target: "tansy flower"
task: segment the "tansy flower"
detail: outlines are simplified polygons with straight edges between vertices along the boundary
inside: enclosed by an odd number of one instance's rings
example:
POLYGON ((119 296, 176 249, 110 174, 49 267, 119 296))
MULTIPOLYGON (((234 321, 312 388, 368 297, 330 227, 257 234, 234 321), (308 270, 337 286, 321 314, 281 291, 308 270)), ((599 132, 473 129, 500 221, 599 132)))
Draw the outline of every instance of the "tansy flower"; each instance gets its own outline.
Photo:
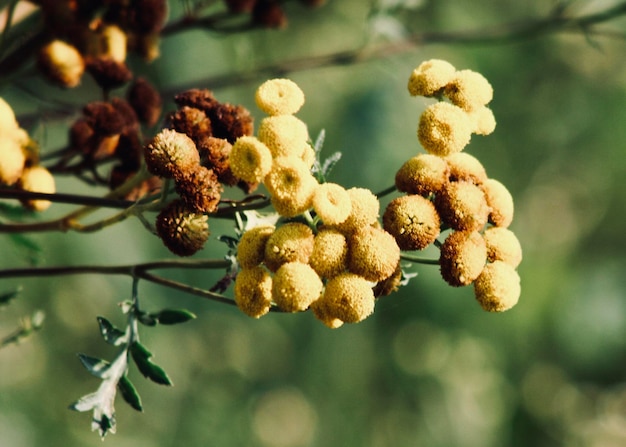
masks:
POLYGON ((430 154, 420 154, 406 161, 397 172, 395 178, 395 183, 398 190, 406 193, 413 194, 427 195, 439 191, 448 180, 449 168, 445 161, 440 157, 430 154))
POLYGON ((490 208, 489 221, 496 226, 501 227, 508 227, 513 220, 514 210, 514 205, 512 196, 506 187, 500 182, 494 179, 487 179, 481 186, 484 192, 487 203, 490 208))
POLYGON ((279 157, 273 161, 272 167, 270 171, 266 176, 264 180, 265 185, 272 196, 272 201, 278 213, 286 217, 292 217, 305 211, 310 207, 312 197, 316 189, 319 185, 304 162, 300 159, 295 157, 279 157))
POLYGON ((78 85, 85 70, 85 63, 82 56, 78 50, 73 46, 60 40, 56 40, 43 47, 40 51, 38 61, 40 69, 52 80, 62 86, 70 88, 78 85))
POLYGON ((245 269, 250 269, 262 263, 265 256, 265 247, 268 240, 275 230, 275 226, 259 226, 250 229, 244 232, 237 246, 237 260, 240 266, 245 269))
MULTIPOLYGON (((56 190, 55 180, 51 173, 45 167, 37 165, 24 169, 24 170, 18 182, 18 187, 25 191, 54 194, 56 190)), ((51 202, 47 200, 28 200, 23 202, 26 207, 36 211, 43 211, 50 207, 51 202)))
POLYGON ((106 25, 102 30, 100 35, 102 45, 101 54, 110 58, 115 61, 120 63, 124 62, 126 58, 127 42, 127 36, 125 32, 116 25, 106 25))
POLYGON ((313 167, 315 163, 316 159, 316 155, 315 151, 311 145, 307 144, 304 149, 301 158, 309 169, 313 167))
POLYGON ((351 205, 350 213, 346 220, 336 225, 337 229, 345 233, 351 233, 366 226, 374 224, 378 218, 380 207, 379 199, 368 189, 355 187, 347 190, 350 199, 351 205))
POLYGON ((345 236, 339 231, 329 228, 323 228, 315 235, 313 249, 309 261, 312 268, 323 278, 331 278, 345 271, 347 267, 348 245, 345 236))
POLYGON ((467 285, 476 279, 483 269, 487 259, 487 251, 486 244, 482 236, 478 232, 456 231, 450 234, 442 245, 440 253, 440 264, 441 274, 444 280, 453 286, 462 286, 467 285))
POLYGON ((470 141, 472 132, 474 127, 472 121, 467 113, 461 108, 446 102, 439 102, 429 106, 422 114, 419 122, 417 134, 420 142, 426 151, 432 154, 440 156, 444 156, 461 151, 470 141))
POLYGON ((346 220, 351 210, 351 200, 347 191, 340 185, 333 183, 324 183, 316 188, 312 198, 312 206, 316 213, 324 223, 329 225, 338 224, 346 220))
POLYGON ((485 169, 482 164, 478 159, 466 152, 461 152, 459 153, 451 154, 444 159, 449 167, 449 176, 451 181, 468 181, 477 185, 482 184, 487 179, 487 175, 485 169))
POLYGON ((197 213, 192 211, 184 205, 182 201, 177 199, 172 202, 159 213, 156 220, 156 227, 157 233, 162 240, 165 246, 172 252, 180 256, 190 256, 202 248, 209 237, 208 217, 201 213, 197 213))
POLYGON ((196 165, 176 177, 176 191, 184 202, 192 209, 197 212, 210 213, 216 210, 220 200, 223 188, 219 181, 217 176, 212 170, 200 165, 196 165))
POLYGON ((487 248, 487 257, 490 262, 494 262, 498 260, 502 261, 510 265, 514 268, 518 266, 522 259, 522 249, 519 241, 513 232, 504 227, 491 227, 484 231, 483 236, 485 240, 487 248))
POLYGON ((272 296, 272 279, 269 273, 261 265, 249 268, 245 268, 239 271, 236 278, 234 288, 234 294, 235 302, 239 309, 246 314, 254 318, 258 318, 268 313, 271 306, 272 296))
POLYGON ((408 85, 409 93, 413 96, 432 96, 448 84, 455 74, 455 67, 446 61, 437 59, 433 59, 421 63, 418 67, 414 69, 409 78, 408 85))
POLYGON ((400 250, 393 236, 382 229, 371 227, 366 227, 352 234, 348 241, 349 262, 348 263, 350 271, 359 275, 370 281, 376 282, 384 280, 393 274, 398 264, 400 255, 400 250))
POLYGON ((293 312, 302 311, 308 308, 313 302, 319 298, 322 291, 323 285, 321 280, 315 271, 307 264, 296 262, 290 262, 282 265, 276 272, 273 279, 272 294, 272 299, 280 309, 289 312, 293 312))
POLYGON ((330 318, 335 318, 347 323, 356 323, 363 320, 373 313, 375 304, 375 300, 371 285, 366 279, 353 273, 343 273, 329 280, 326 286, 322 297, 314 303, 312 307, 315 315, 325 317, 321 320, 325 322, 330 318))
POLYGON ((314 243, 314 236, 312 231, 307 225, 296 222, 291 222, 277 228, 267 241, 265 248, 265 255, 264 260, 265 264, 271 271, 275 272, 283 264, 289 262, 296 262, 307 263, 312 252, 314 243))
POLYGON ((272 156, 270 150, 261 142, 257 138, 250 136, 243 136, 236 140, 229 154, 229 161, 231 170, 236 177, 251 183, 258 183, 265 177, 272 167, 272 156))
POLYGON ((279 78, 266 81, 258 87, 255 96, 257 106, 266 113, 270 115, 288 115, 297 113, 304 103, 305 99, 304 94, 296 83, 288 79, 283 79, 279 78))
POLYGON ((469 112, 469 116, 473 123, 473 133, 480 135, 489 135, 495 130, 496 124, 495 116, 490 108, 485 106, 483 107, 479 107, 469 112))
POLYGON ((258 139, 264 143, 270 150, 274 158, 288 156, 292 156, 301 157, 308 144, 309 137, 307 127, 305 123, 293 115, 278 115, 263 118, 260 123, 257 134, 258 139))
POLYGON ((0 135, 0 183, 7 185, 14 185, 22 175, 26 159, 26 155, 21 145, 14 138, 8 138, 1 134, 0 135))
POLYGON ((484 310, 492 312, 500 312, 505 311, 513 307, 518 302, 521 292, 520 277, 514 268, 510 265, 502 261, 497 260, 485 266, 482 272, 476 279, 474 283, 474 291, 476 299, 484 310))
POLYGON ((456 230, 478 231, 487 223, 489 212, 489 208, 483 191, 477 186, 467 181, 449 182, 444 189, 436 196, 435 204, 442 220, 451 227, 456 230))
POLYGON ((332 315, 331 303, 329 303, 321 299, 319 299, 312 303, 310 307, 314 315, 318 319, 328 327, 334 329, 341 327, 345 323, 341 320, 332 315))
POLYGON ((440 231, 440 219, 435 207, 431 201, 419 195, 407 195, 392 200, 388 205, 383 215, 383 228, 394 237, 401 250, 421 250, 432 244, 439 235, 440 231))
POLYGON ((470 70, 461 70, 456 72, 448 84, 444 87, 444 93, 450 100, 454 104, 467 111, 472 111, 489 103, 493 97, 493 89, 491 85, 484 76, 477 72, 470 70))
POLYGON ((200 160, 199 155, 193 140, 186 135, 169 129, 164 129, 154 137, 150 143, 145 146, 144 152, 146 164, 149 172, 160 177, 171 178, 175 177, 182 172, 189 170, 198 165, 200 160))

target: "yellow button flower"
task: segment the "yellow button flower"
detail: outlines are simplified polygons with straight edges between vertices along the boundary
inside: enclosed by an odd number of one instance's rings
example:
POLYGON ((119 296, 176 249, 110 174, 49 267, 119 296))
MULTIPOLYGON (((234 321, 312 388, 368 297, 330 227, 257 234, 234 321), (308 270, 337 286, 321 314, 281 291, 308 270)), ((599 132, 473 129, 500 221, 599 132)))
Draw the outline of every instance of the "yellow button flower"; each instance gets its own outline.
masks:
POLYGON ((266 226, 260 226, 252 228, 244 233, 239 241, 237 248, 237 261, 242 268, 252 268, 262 263, 265 256, 265 247, 270 237, 275 232, 275 227, 268 225, 266 226))
POLYGON ((269 273, 260 265, 255 267, 243 269, 238 272, 235 282, 234 291, 235 302, 239 309, 246 314, 254 318, 258 318, 268 313, 271 306, 272 298, 272 279, 269 273))
POLYGON ((319 185, 316 180, 310 172, 307 166, 301 159, 294 157, 280 157, 274 160, 271 170, 266 176, 264 180, 265 185, 272 196, 272 201, 280 214, 287 217, 292 217, 308 209, 311 204, 311 200, 316 189, 319 185))
POLYGON ((272 271, 277 271, 281 265, 290 262, 295 262, 308 263, 311 254, 313 250, 314 240, 314 236, 312 231, 307 225, 296 222, 292 222, 277 228, 268 240, 265 246, 265 254, 264 261, 266 266, 272 271))
POLYGON ((438 191, 447 183, 449 175, 449 168, 444 159, 435 155, 429 154, 420 154, 406 161, 397 172, 395 178, 395 183, 398 190, 404 192, 412 194, 428 195, 438 191))
POLYGON ((272 298, 279 308, 288 312, 296 312, 305 310, 315 301, 320 297, 322 291, 323 285, 321 280, 315 271, 307 264, 296 262, 289 262, 281 266, 276 272, 273 279, 272 294, 272 298))
MULTIPOLYGON (((55 180, 51 173, 45 167, 37 165, 24 169, 23 173, 18 182, 18 187, 25 191, 45 193, 53 194, 56 190, 55 180)), ((23 202, 26 207, 36 211, 43 211, 49 208, 52 202, 47 200, 28 200, 23 202)))
POLYGON ((257 133, 258 139, 264 143, 270 150, 274 158, 288 156, 302 157, 305 150, 308 145, 309 136, 307 127, 305 123, 296 117, 291 115, 279 115, 262 118, 257 133))
POLYGON ((440 264, 441 274, 444 280, 453 286, 464 286, 473 282, 478 276, 484 268, 487 258, 487 251, 486 244, 482 235, 477 232, 459 231, 455 231, 450 234, 442 245, 440 253, 440 264))
POLYGON ((512 222, 514 214, 514 204, 512 196, 506 187, 500 182, 494 179, 487 179, 482 186, 488 206, 490 207, 489 222, 490 222, 499 227, 508 227, 512 222))
POLYGON ((418 67, 414 69, 409 78, 408 85, 409 93, 413 96, 433 96, 451 81, 455 73, 455 69, 453 65, 446 61, 437 59, 432 59, 427 61, 422 62, 418 67))
POLYGON ((494 262, 499 259, 515 268, 519 265, 522 259, 522 249, 519 241, 515 234, 507 228, 497 227, 491 227, 484 231, 483 235, 486 243, 489 261, 494 262))
POLYGON ((450 100, 454 104, 467 111, 472 111, 489 103, 493 97, 493 89, 491 85, 483 75, 477 72, 470 70, 461 70, 456 72, 448 84, 445 86, 444 93, 450 100))
POLYGON ((337 325, 332 319, 337 319, 347 323, 356 323, 363 320, 373 313, 375 305, 375 299, 371 285, 367 280, 360 276, 352 273, 344 273, 329 280, 322 296, 312 307, 317 317, 321 317, 324 322, 329 321, 337 325))
POLYGON ((449 182, 444 189, 436 196, 435 204, 442 220, 452 228, 458 230, 476 231, 482 229, 487 222, 490 210, 487 203, 484 192, 479 186, 467 181, 449 182))
POLYGON ((288 115, 297 113, 305 101, 305 95, 296 83, 288 79, 278 78, 266 81, 258 87, 255 96, 257 106, 266 113, 270 115, 288 115))
POLYGON ((462 152, 458 153, 452 154, 444 158, 450 170, 449 175, 451 181, 468 181, 477 185, 482 184, 487 178, 486 171, 481 162, 475 157, 466 152, 462 152))
POLYGON ((420 142, 426 151, 432 154, 440 156, 445 156, 461 151, 470 141, 472 132, 474 128, 474 124, 468 114, 461 108, 449 103, 443 102, 439 102, 429 106, 422 114, 419 122, 417 134, 420 142))
POLYGON ((271 169, 272 165, 272 156, 270 150, 263 143, 253 136, 242 136, 235 141, 229 155, 229 162, 232 173, 238 178, 246 182, 253 183, 261 182, 271 169))
POLYGON ((0 134, 0 184, 11 185, 15 184, 22 175, 24 169, 24 165, 26 161, 26 155, 20 144, 15 139, 6 137, 0 134))
POLYGON ((324 223, 329 225, 338 224, 344 222, 349 215, 351 210, 351 201, 350 196, 346 190, 340 185, 333 183, 324 183, 316 188, 312 198, 312 206, 316 213, 324 223))
POLYGON ((380 228, 370 227, 366 227, 352 234, 348 241, 349 247, 349 267, 350 271, 359 275, 370 281, 376 282, 384 280, 393 274, 399 262, 400 250, 393 236, 380 228))
POLYGON ((372 225, 376 223, 379 215, 380 205, 378 198, 368 189, 355 187, 347 190, 351 204, 351 210, 349 215, 346 220, 336 225, 337 229, 346 234, 354 232, 364 227, 372 225))
POLYGON ((39 56, 38 63, 43 72, 51 79, 62 86, 70 88, 78 85, 85 70, 85 63, 82 56, 78 50, 73 46, 60 40, 56 40, 41 48, 39 56))
POLYGON ((521 293, 520 277, 516 270, 510 265, 502 261, 496 261, 486 265, 481 273, 474 282, 474 290, 476 299, 484 310, 492 312, 503 312, 513 307, 519 300, 521 293))
POLYGON ((343 272, 347 269, 347 265, 348 245, 345 236, 339 231, 329 228, 323 228, 315 235, 313 249, 309 261, 312 268, 323 278, 331 278, 343 272))

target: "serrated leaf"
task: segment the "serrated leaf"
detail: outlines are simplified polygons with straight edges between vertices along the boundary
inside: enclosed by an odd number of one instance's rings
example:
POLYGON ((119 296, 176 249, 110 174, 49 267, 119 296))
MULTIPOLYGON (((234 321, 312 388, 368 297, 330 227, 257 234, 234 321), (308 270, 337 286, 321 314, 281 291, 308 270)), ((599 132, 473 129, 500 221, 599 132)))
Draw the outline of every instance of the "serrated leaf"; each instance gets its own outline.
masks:
POLYGON ((22 286, 18 286, 13 290, 0 294, 0 306, 5 305, 6 305, 12 300, 16 298, 22 291, 22 286))
POLYGON ((99 378, 103 378, 103 374, 107 371, 111 364, 111 363, 105 360, 80 353, 78 355, 79 359, 85 368, 93 375, 99 378))
POLYGON ((141 399, 136 389, 132 383, 124 374, 120 379, 117 384, 118 389, 124 400, 134 409, 138 411, 142 412, 143 410, 141 399))
POLYGON ((151 314, 160 324, 170 325, 183 323, 196 318, 196 315, 189 311, 185 309, 165 309, 159 312, 151 314))
POLYGON ((335 152, 330 156, 326 159, 325 159, 323 164, 321 170, 322 175, 326 178, 339 160, 340 160, 342 156, 342 152, 335 152))
POLYGON ((117 328, 109 321, 103 317, 97 317, 97 319, 102 337, 107 343, 114 346, 118 346, 125 342, 125 332, 124 332, 117 328))
POLYGON ((321 129, 314 143, 314 149, 316 154, 318 154, 321 152, 325 139, 325 129, 321 129))
POLYGON ((143 345, 138 342, 134 342, 130 348, 131 355, 140 372, 147 378, 159 384, 166 385, 173 385, 170 379, 163 369, 149 360, 152 355, 143 345))

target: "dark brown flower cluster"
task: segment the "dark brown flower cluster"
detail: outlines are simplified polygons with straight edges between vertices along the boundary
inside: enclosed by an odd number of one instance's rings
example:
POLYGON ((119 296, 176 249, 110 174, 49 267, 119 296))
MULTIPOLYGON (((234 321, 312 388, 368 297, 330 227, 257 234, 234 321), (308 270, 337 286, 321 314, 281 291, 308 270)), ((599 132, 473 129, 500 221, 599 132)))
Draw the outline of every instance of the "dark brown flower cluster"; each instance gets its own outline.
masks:
POLYGON ((35 2, 42 10, 49 43, 40 49, 39 60, 40 69, 52 80, 65 87, 74 87, 79 83, 84 71, 88 71, 102 88, 107 90, 122 86, 131 80, 133 76, 125 62, 127 51, 135 51, 148 60, 154 60, 159 54, 158 43, 159 35, 167 17, 167 0, 100 0, 86 1, 64 0, 39 0, 35 2))
POLYGON ((209 90, 192 89, 174 97, 179 108, 166 116, 166 127, 144 147, 145 164, 151 173, 161 178, 172 179, 179 197, 161 212, 157 218, 157 231, 164 243, 173 253, 183 256, 191 255, 202 248, 208 236, 208 226, 205 215, 215 211, 220 201, 223 185, 232 186, 239 185, 248 193, 257 185, 238 181, 231 172, 229 158, 232 145, 239 137, 251 135, 253 131, 253 120, 248 110, 242 106, 219 102, 209 90))
MULTIPOLYGON (((288 20, 285 12, 279 0, 223 0, 228 8, 229 12, 236 14, 249 14, 253 25, 268 28, 284 28, 287 24, 288 20)), ((319 6, 325 2, 325 0, 301 0, 301 3, 313 7, 319 6)))

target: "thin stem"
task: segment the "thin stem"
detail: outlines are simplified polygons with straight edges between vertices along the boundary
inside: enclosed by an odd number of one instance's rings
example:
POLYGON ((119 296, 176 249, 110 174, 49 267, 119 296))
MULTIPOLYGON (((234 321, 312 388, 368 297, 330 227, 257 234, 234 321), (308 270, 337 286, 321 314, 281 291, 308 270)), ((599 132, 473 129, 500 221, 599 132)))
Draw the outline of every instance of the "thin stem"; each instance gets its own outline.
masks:
POLYGON ((403 253, 400 257, 403 260, 411 262, 420 264, 433 265, 439 265, 439 260, 437 259, 429 259, 417 257, 403 253))
POLYGON ((377 193, 376 194, 377 197, 380 198, 390 194, 396 191, 397 191, 397 189, 395 185, 391 185, 393 186, 388 187, 377 193))

